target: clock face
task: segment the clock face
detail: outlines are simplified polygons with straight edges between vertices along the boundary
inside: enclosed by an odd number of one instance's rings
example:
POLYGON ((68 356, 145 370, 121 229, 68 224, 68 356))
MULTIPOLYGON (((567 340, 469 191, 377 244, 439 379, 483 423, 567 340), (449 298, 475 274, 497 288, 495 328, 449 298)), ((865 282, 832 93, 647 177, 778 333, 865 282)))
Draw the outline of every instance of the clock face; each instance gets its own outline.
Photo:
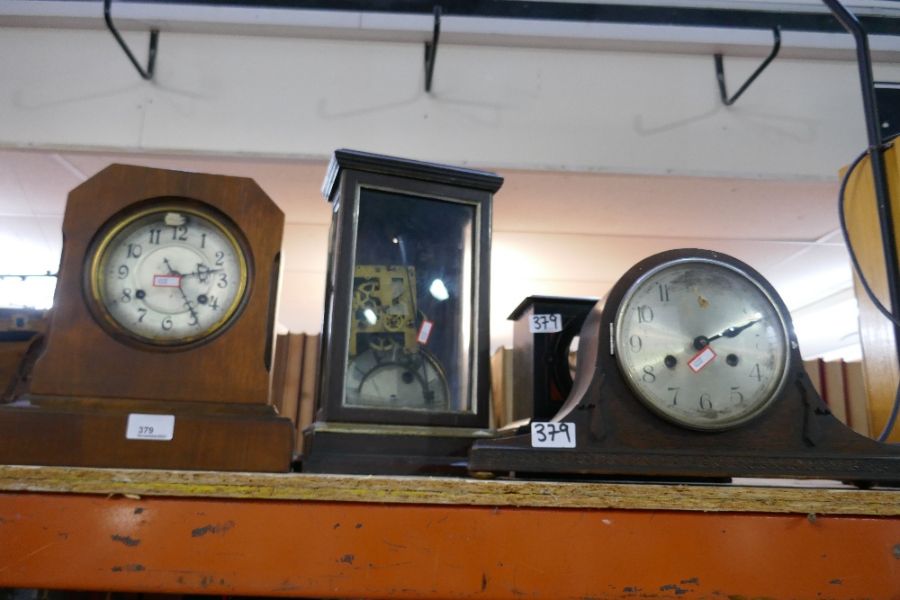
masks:
POLYGON ((407 352, 396 345, 384 350, 371 348, 350 359, 347 370, 346 387, 346 405, 390 409, 419 409, 435 411, 449 410, 449 394, 446 379, 436 361, 425 352, 407 352))
POLYGON ((650 270, 635 281, 624 295, 615 316, 615 351, 617 363, 628 384, 642 402, 660 416, 678 425, 701 430, 722 430, 738 426, 761 414, 779 394, 787 374, 789 357, 789 337, 784 319, 770 295, 760 283, 729 263, 707 258, 682 258, 663 263, 650 270))
POLYGON ((169 347, 196 343, 224 330, 239 312, 247 292, 248 259, 231 226, 214 214, 189 206, 166 204, 147 209, 117 220, 107 228, 89 257, 87 272, 91 309, 104 325, 113 332, 147 344, 169 347))

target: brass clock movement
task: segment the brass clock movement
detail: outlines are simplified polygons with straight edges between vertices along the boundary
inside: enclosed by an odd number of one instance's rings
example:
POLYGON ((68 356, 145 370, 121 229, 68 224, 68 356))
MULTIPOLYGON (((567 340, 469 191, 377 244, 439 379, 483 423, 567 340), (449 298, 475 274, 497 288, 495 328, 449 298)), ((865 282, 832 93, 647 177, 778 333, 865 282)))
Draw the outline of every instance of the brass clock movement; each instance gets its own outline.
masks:
POLYGON ((733 257, 705 250, 689 249, 664 252, 644 259, 627 272, 611 290, 603 307, 595 307, 582 328, 574 387, 564 406, 540 431, 542 438, 564 433, 572 443, 552 447, 530 433, 476 442, 469 458, 472 471, 508 472, 524 474, 566 473, 597 476, 677 479, 751 477, 825 478, 864 484, 900 482, 900 449, 858 435, 835 418, 813 388, 804 370, 788 310, 770 284, 755 270, 733 257))
POLYGON ((385 266, 357 265, 354 278, 350 343, 346 384, 346 404, 350 406, 447 411, 450 406, 450 394, 447 381, 440 363, 417 339, 418 307, 414 266, 385 266))
POLYGON ((63 255, 46 344, 32 371, 27 392, 0 409, 0 463, 283 471, 291 467, 292 425, 267 404, 269 371, 283 214, 255 183, 248 179, 113 164, 70 192, 63 225, 63 255))

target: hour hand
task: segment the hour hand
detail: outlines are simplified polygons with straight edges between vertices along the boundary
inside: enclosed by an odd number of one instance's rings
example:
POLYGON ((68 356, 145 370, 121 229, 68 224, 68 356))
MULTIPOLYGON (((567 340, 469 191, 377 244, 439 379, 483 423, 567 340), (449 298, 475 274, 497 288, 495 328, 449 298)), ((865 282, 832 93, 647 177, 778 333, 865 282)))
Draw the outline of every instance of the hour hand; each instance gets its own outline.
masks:
POLYGON ((177 276, 182 277, 182 274, 177 271, 173 269, 170 263, 167 258, 164 258, 163 260, 166 267, 169 271, 169 275, 173 275, 177 276))

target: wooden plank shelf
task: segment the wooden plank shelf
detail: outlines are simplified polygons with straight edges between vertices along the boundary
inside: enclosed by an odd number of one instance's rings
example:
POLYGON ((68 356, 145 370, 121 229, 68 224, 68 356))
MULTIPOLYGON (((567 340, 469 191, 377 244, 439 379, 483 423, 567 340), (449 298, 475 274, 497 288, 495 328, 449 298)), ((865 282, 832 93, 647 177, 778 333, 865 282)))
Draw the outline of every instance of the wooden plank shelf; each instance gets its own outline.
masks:
POLYGON ((0 466, 0 587, 333 598, 775 598, 900 598, 900 490, 860 490, 834 483, 746 482, 728 485, 518 481, 407 477, 187 472, 0 466))
POLYGON ((300 474, 282 474, 15 466, 0 466, 0 491, 10 491, 247 499, 424 504, 649 510, 754 512, 883 516, 900 516, 900 490, 883 489, 863 490, 833 482, 807 482, 791 480, 739 480, 738 484, 726 485, 508 480, 483 480, 442 477, 402 477, 300 474))

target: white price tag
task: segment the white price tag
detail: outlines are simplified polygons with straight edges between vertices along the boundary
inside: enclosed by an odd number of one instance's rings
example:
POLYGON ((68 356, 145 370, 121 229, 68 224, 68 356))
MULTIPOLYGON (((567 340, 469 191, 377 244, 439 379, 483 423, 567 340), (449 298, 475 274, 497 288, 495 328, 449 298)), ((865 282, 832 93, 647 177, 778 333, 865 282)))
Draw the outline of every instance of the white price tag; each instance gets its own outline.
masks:
POLYGON ((688 363, 689 368, 696 373, 712 362, 717 356, 717 355, 710 346, 706 346, 693 357, 688 363))
POLYGON ((169 441, 173 439, 174 435, 175 415, 144 414, 132 413, 128 415, 126 431, 126 439, 135 440, 169 441))
POLYGON ((575 424, 568 422, 532 422, 531 427, 531 446, 537 448, 576 448, 575 424))
POLYGON ((433 326, 433 322, 427 320, 423 320, 417 335, 417 342, 424 345, 427 344, 432 331, 433 326))
POLYGON ((535 314, 531 316, 530 325, 530 333, 554 333, 562 331, 562 319, 561 314, 535 314))

